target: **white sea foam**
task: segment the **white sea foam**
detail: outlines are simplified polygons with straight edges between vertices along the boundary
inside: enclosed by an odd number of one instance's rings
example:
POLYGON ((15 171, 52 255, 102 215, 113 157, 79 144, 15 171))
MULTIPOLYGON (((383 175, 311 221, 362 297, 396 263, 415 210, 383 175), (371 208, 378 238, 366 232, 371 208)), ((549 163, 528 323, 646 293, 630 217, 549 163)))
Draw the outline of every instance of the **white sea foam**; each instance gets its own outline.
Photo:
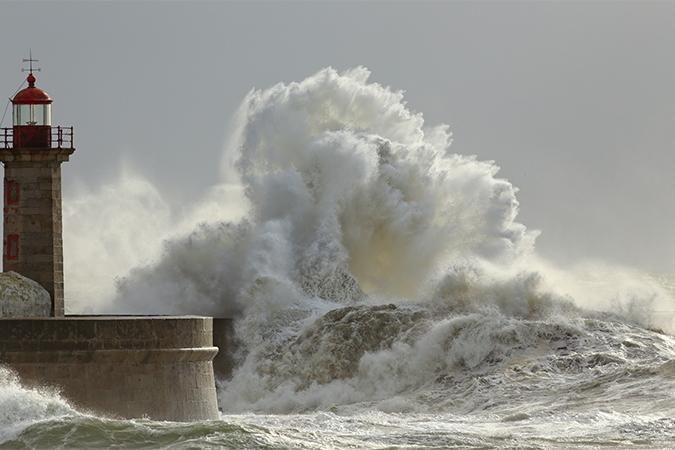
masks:
MULTIPOLYGON (((632 276, 601 286, 579 275, 538 261, 533 251, 537 233, 517 222, 517 188, 496 176, 498 168, 493 162, 451 153, 448 127, 427 127, 422 116, 407 109, 401 93, 368 81, 370 73, 362 67, 341 74, 329 67, 303 81, 250 92, 242 105, 223 162, 229 188, 215 189, 206 205, 178 215, 150 184, 132 175, 92 194, 77 194, 65 212, 68 287, 79 301, 69 308, 83 310, 93 293, 109 299, 90 307, 99 312, 136 313, 187 313, 237 317, 237 334, 246 343, 247 357, 231 379, 220 384, 220 401, 225 410, 281 412, 368 404, 387 412, 470 411, 499 407, 506 412, 528 395, 522 386, 532 389, 527 414, 541 412, 540 397, 555 406, 555 394, 564 396, 600 374, 610 380, 620 379, 628 365, 654 376, 673 351, 672 341, 633 326, 654 324, 654 309, 673 300, 647 280, 632 276), (587 312, 584 308, 610 311, 624 316, 587 312)), ((615 394, 597 391, 597 397, 609 403, 615 394)), ((605 271, 580 270, 586 278, 605 271)))
MULTIPOLYGON (((162 261, 125 278, 123 294, 116 299, 121 308, 131 308, 136 302, 124 300, 141 284, 144 298, 162 297, 167 312, 198 308, 200 302, 231 302, 248 309, 263 300, 266 309, 320 293, 324 299, 348 302, 359 289, 369 294, 411 298, 419 297, 419 289, 449 261, 475 256, 507 264, 532 251, 535 234, 514 220, 517 210, 516 190, 509 182, 493 177, 498 169, 493 163, 449 153, 450 136, 445 127, 426 129, 421 115, 409 112, 400 93, 367 81, 369 72, 361 67, 341 75, 329 68, 299 83, 281 84, 264 91, 251 91, 240 110, 236 167, 246 193, 248 208, 246 220, 237 225, 207 224, 188 237, 167 240, 162 261), (177 286, 174 295, 162 280, 174 279, 178 283, 184 273, 182 259, 188 252, 206 278, 223 280, 203 287, 204 295, 185 300, 185 291, 177 286), (236 264, 221 263, 231 257, 230 249, 215 257, 213 247, 237 248, 236 264), (224 300, 221 284, 235 287, 233 292, 224 300), (340 292, 346 280, 353 280, 353 288, 347 293, 340 292), (265 300, 258 292, 267 289, 275 295, 265 300), (334 278, 342 280, 326 292, 334 278)), ((129 214, 151 215, 150 225, 131 232, 136 241, 127 242, 115 251, 150 255, 172 230, 168 223, 171 213, 149 186, 125 181, 125 195, 103 195, 112 212, 122 208, 114 204, 130 196, 129 214)), ((115 222, 103 214, 101 226, 112 230, 112 236, 124 229, 125 217, 115 222)), ((80 222, 87 223, 86 208, 74 208, 69 216, 84 216, 80 222)), ((138 265, 139 257, 132 255, 127 258, 138 265)), ((112 253, 91 249, 99 255, 112 253)))
POLYGON ((20 434, 23 430, 37 422, 65 415, 78 415, 56 392, 45 389, 30 389, 23 386, 15 372, 5 366, 0 365, 0 444, 20 434))

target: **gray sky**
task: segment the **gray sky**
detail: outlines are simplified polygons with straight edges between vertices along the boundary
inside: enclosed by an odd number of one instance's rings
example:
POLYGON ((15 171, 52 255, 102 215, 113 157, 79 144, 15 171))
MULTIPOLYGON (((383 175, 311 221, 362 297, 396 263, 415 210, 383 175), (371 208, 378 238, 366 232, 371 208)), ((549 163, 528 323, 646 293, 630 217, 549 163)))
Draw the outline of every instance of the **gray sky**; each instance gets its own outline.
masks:
MULTIPOLYGON (((361 64, 372 70, 371 81, 403 90, 410 109, 423 113, 427 125, 448 124, 454 136, 453 151, 494 160, 502 169, 499 174, 520 188, 520 223, 543 232, 536 242, 539 253, 565 264, 584 258, 600 258, 652 270, 675 270, 675 183, 672 173, 675 163, 675 2, 75 2, 0 2, 0 90, 9 98, 24 80, 21 61, 31 48, 40 68, 36 83, 53 97, 53 125, 75 126, 75 154, 62 170, 66 200, 78 180, 92 187, 114 176, 125 159, 178 205, 190 201, 219 181, 219 165, 230 119, 244 96, 251 88, 266 88, 280 82, 299 81, 329 65, 341 71, 361 64)), ((9 111, 2 126, 12 126, 9 111)))

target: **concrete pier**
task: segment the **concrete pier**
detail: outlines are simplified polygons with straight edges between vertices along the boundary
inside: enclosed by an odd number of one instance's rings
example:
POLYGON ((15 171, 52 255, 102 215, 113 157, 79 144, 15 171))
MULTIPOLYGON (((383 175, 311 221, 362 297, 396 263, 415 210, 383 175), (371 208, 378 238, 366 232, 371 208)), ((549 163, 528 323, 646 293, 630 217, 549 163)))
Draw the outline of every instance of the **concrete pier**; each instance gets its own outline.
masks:
POLYGON ((193 421, 218 419, 218 410, 212 361, 218 352, 218 348, 213 346, 213 323, 211 318, 191 316, 67 316, 63 318, 0 318, 0 364, 5 364, 14 369, 27 386, 54 386, 75 406, 98 414, 128 419, 145 417, 155 420, 180 421, 193 421))

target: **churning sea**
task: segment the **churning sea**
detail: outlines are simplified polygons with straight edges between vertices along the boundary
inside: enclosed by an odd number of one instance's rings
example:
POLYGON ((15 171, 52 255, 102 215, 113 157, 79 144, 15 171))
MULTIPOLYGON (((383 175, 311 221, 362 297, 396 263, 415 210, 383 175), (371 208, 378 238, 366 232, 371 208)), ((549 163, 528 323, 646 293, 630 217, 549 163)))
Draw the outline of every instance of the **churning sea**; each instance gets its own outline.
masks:
MULTIPOLYGON (((116 293, 90 313, 159 314, 198 314, 236 318, 236 334, 243 344, 232 378, 218 381, 220 420, 192 423, 173 423, 100 417, 76 409, 54 392, 24 388, 8 369, 0 369, 0 449, 470 449, 675 449, 675 277, 671 274, 650 274, 594 261, 563 270, 536 256, 537 232, 516 221, 519 206, 514 185, 498 177, 495 163, 451 152, 448 127, 426 127, 422 115, 407 110, 402 94, 368 81, 369 71, 361 67, 340 74, 330 67, 302 81, 250 92, 242 105, 226 159, 244 199, 241 220, 213 220, 213 213, 192 231, 164 236, 161 252, 116 281, 116 293)), ((141 204, 146 215, 154 197, 124 203, 125 212, 141 204)), ((80 222, 86 222, 86 202, 71 202, 80 222)), ((148 218, 130 232, 141 242, 148 218)), ((85 237, 72 236, 75 247, 88 248, 85 237)), ((77 298, 71 298, 70 312, 80 313, 77 298)), ((92 195, 91 207, 109 206, 92 195)), ((77 284, 77 270, 66 279, 77 284)), ((93 214, 112 219, 116 214, 93 214)))
POLYGON ((0 380, 0 449, 84 449, 107 448, 134 449, 592 449, 671 449, 675 443, 675 339, 671 335, 630 323, 617 316, 589 313, 544 316, 530 319, 506 317, 490 310, 434 315, 427 309, 385 306, 356 307, 316 319, 303 334, 285 347, 285 355, 267 356, 279 362, 310 340, 315 351, 316 338, 323 343, 321 362, 313 361, 286 374, 289 379, 274 379, 278 374, 248 372, 246 367, 231 380, 220 383, 221 419, 194 423, 155 422, 147 420, 118 420, 95 416, 72 408, 55 393, 25 389, 5 370, 0 380), (350 345, 363 340, 368 351, 325 347, 329 341, 350 345), (353 359, 354 368, 339 359, 347 354, 353 359), (388 333, 371 337, 371 329, 388 333), (343 339, 346 332, 357 339, 343 339), (297 380, 310 377, 304 384, 297 380))

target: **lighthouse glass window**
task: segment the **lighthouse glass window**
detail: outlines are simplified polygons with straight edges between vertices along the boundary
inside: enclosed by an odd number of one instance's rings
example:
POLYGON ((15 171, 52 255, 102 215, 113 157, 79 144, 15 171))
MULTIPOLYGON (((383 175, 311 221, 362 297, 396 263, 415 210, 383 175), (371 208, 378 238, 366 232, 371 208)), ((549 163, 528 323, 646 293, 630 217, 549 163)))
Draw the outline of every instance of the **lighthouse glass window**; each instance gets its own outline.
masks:
POLYGON ((16 104, 14 107, 14 125, 24 126, 25 125, 30 125, 51 126, 51 104, 16 104))

